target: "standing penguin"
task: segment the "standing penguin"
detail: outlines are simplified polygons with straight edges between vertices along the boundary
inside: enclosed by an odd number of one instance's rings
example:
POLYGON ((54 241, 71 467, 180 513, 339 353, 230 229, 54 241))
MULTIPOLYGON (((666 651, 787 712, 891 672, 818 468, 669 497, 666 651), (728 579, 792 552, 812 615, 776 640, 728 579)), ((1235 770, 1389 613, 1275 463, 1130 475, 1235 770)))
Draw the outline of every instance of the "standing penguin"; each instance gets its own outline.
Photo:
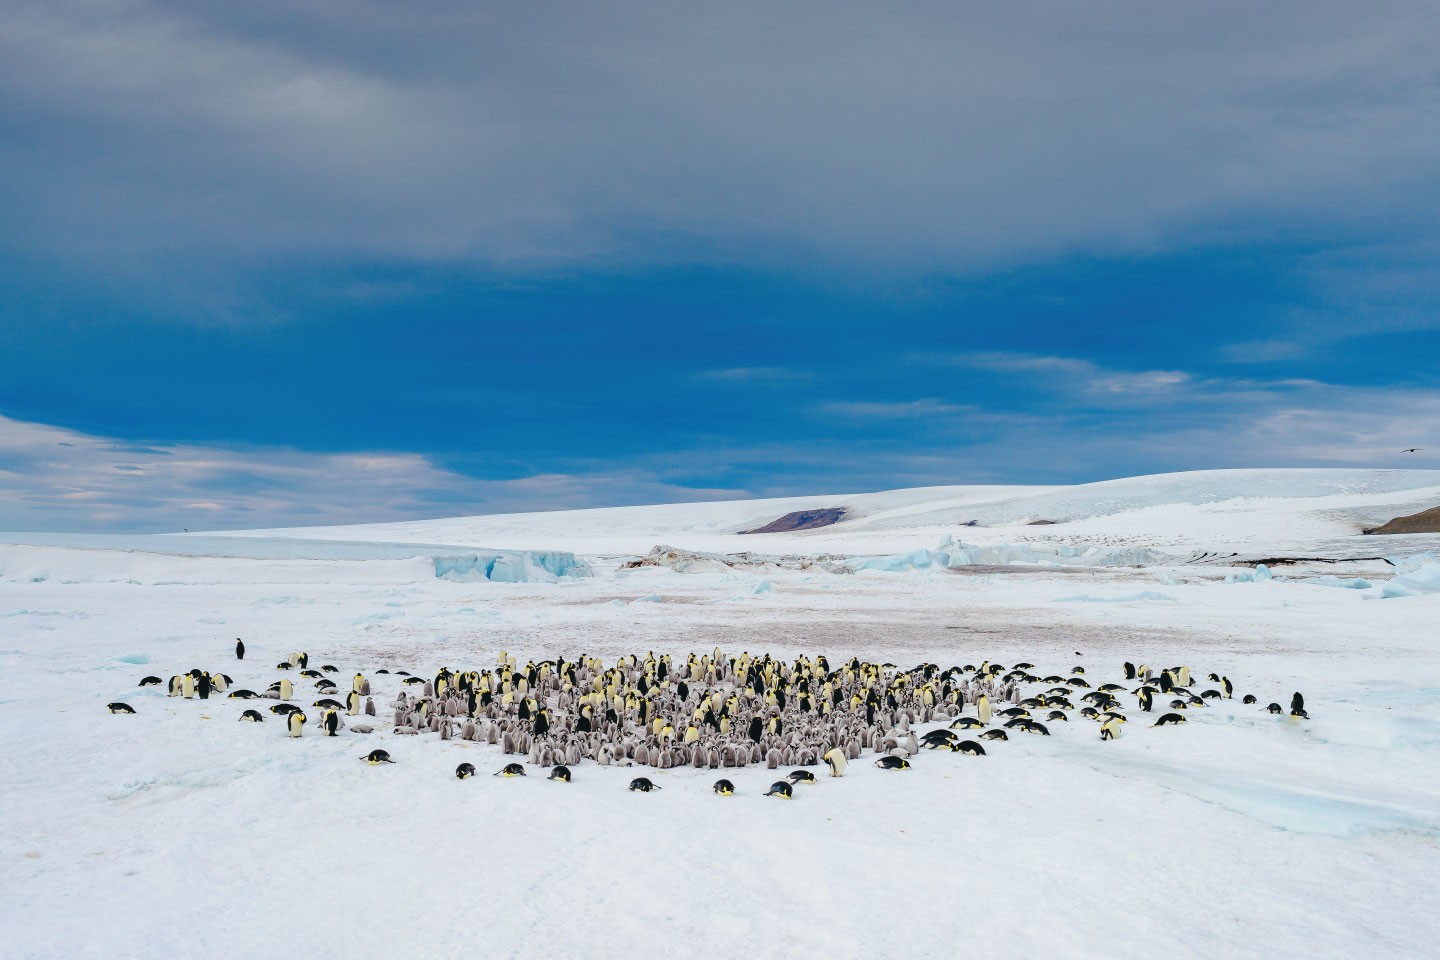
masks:
POLYGON ((985 694, 981 694, 976 702, 977 715, 982 724, 988 724, 992 716, 992 707, 989 698, 985 694))
POLYGON ((842 748, 836 747, 825 753, 823 757, 824 761, 828 764, 830 771, 832 777, 843 777, 847 763, 846 753, 842 748))
POLYGON ((212 689, 212 684, 209 673, 202 673, 196 682, 196 688, 199 698, 203 700, 208 700, 212 689))
POLYGON ((293 684, 287 679, 282 679, 279 683, 280 700, 284 701, 289 701, 293 695, 293 684))
POLYGON ((358 691, 352 690, 347 696, 347 713, 352 716, 359 715, 361 707, 360 705, 361 697, 358 691))
POLYGON ((195 685, 195 678, 191 673, 181 674, 181 687, 183 696, 188 699, 194 698, 196 690, 195 685))
POLYGON ((303 725, 306 721, 305 715, 301 712, 297 710, 289 714, 287 719, 289 735, 292 738, 296 738, 301 737, 303 725))
POLYGON ((241 639, 237 637, 235 649, 235 652, 237 660, 244 660, 245 647, 241 639))
POLYGON ((322 725, 325 731, 326 735, 332 737, 337 736, 340 722, 338 711, 333 709, 329 709, 324 711, 322 718, 322 725))

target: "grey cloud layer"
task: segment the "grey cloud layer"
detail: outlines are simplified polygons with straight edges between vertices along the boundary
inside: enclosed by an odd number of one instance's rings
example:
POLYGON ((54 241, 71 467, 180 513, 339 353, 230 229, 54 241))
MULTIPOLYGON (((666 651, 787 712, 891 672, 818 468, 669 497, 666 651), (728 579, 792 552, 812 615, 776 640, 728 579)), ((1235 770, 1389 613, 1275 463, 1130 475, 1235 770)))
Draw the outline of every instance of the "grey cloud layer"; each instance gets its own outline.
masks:
POLYGON ((13 244, 112 266, 183 253, 190 259, 264 262, 293 255, 452 258, 495 266, 674 258, 765 259, 771 255, 947 269, 1065 249, 1163 245, 1173 235, 1226 237, 1242 221, 1264 230, 1289 218, 1343 218, 1381 211, 1415 220, 1407 190, 1431 179, 1440 154, 1440 8, 1397 0, 1216 5, 1094 4, 498 4, 339 2, 178 3, 147 0, 9 2, 0 34, 0 107, 6 116, 0 226, 13 244))

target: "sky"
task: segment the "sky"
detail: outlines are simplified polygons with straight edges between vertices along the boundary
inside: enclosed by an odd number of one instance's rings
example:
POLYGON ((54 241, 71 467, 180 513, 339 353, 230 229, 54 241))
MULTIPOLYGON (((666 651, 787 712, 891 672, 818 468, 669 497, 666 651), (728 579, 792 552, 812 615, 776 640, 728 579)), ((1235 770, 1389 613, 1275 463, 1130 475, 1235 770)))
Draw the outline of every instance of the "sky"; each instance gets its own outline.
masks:
POLYGON ((1067 483, 1187 469, 1292 466, 1440 467, 1440 5, 1415 2, 1140 3, 670 4, 144 0, 0 0, 0 530, 151 531, 266 527, 967 483, 1067 483))

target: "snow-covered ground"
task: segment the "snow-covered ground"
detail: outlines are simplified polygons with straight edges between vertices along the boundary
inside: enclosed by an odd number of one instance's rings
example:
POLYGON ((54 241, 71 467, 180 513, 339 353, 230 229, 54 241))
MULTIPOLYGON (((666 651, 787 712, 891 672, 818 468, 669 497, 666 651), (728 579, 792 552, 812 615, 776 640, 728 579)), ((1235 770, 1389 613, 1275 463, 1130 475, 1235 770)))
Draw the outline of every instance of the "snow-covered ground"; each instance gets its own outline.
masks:
POLYGON ((1175 952, 1243 957, 1433 957, 1440 938, 1440 593, 1425 593, 1428 561, 1384 562, 1440 550, 1440 536, 1359 537, 1360 529, 1440 503, 1440 471, 1217 471, 1060 488, 951 488, 186 537, 0 537, 0 729, 6 752, 0 791, 3 957, 213 957, 303 954, 473 956, 949 956, 971 953, 1124 958, 1175 952), (263 690, 291 650, 372 678, 381 704, 401 689, 390 669, 486 668, 501 649, 527 658, 709 650, 949 664, 1032 661, 1043 674, 1083 664, 1092 684, 1120 679, 1123 661, 1186 665, 1234 679, 1237 698, 1188 712, 1184 727, 1154 729, 1135 711, 1118 742, 1100 742, 1093 722, 1051 723, 1051 738, 1016 736, 980 757, 922 752, 904 774, 853 763, 845 778, 798 786, 793 803, 760 796, 776 775, 760 766, 728 771, 739 795, 714 797, 712 770, 644 770, 664 788, 646 795, 624 789, 636 771, 581 763, 571 784, 486 777, 506 760, 497 746, 389 734, 384 709, 375 734, 287 739, 279 722, 236 723, 248 701, 171 699, 138 679, 201 667, 263 690), (848 519, 832 527, 785 534, 739 535, 796 509, 846 506, 848 519), (625 568, 659 543, 717 555, 750 551, 763 559, 625 568), (499 582, 440 562, 458 557, 513 558, 524 582, 499 582), (1269 716, 1259 707, 1303 691, 1311 720, 1269 716), (1306 558, 1255 579, 1255 559, 1306 558), (378 745, 398 762, 373 768, 357 758, 378 745), (483 776, 458 782, 451 772, 467 759, 483 776), (112 700, 133 704, 135 716, 108 715, 112 700))

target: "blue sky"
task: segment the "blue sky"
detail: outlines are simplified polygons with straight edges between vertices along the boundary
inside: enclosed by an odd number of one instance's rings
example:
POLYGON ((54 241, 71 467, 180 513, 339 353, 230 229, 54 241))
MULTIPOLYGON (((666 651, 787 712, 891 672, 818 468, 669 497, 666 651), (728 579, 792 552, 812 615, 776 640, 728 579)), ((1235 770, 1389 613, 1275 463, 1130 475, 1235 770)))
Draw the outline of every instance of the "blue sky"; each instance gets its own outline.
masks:
POLYGON ((697 12, 662 4, 498 6, 310 2, 233 5, 110 0, 90 4, 4 2, 0 49, 0 509, 0 529, 189 529, 382 520, 500 511, 975 482, 1053 483, 1214 466, 1440 466, 1440 14, 1407 3, 1228 5, 1170 12, 1134 2, 1039 7, 969 4, 737 6, 697 12))

